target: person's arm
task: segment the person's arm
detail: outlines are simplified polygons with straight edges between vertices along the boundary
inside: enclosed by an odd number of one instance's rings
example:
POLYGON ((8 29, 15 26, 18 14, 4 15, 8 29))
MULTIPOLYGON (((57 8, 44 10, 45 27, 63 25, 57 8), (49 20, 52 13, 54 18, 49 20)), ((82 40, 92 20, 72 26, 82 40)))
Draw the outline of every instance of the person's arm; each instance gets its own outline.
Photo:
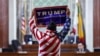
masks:
POLYGON ((65 21, 63 29, 58 33, 59 35, 59 37, 61 41, 62 42, 67 34, 68 34, 69 29, 70 31, 71 19, 68 17, 66 17, 66 21, 65 21))
POLYGON ((37 27, 36 26, 35 18, 34 17, 30 19, 29 23, 30 29, 32 33, 37 40, 40 40, 42 37, 43 33, 39 31, 37 27))

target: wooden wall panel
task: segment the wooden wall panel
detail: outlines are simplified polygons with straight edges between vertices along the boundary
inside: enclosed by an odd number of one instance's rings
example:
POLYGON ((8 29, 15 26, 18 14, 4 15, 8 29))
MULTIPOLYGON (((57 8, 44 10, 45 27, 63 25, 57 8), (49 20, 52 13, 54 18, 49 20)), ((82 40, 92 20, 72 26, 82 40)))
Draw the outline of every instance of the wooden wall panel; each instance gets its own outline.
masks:
POLYGON ((92 17, 94 17, 93 24, 94 29, 93 27, 94 35, 94 48, 99 48, 100 50, 100 0, 94 0, 94 5, 93 6, 94 8, 93 9, 94 11, 93 12, 94 16, 92 17))
POLYGON ((8 1, 10 0, 0 0, 0 48, 3 48, 7 47, 8 43, 8 27, 9 29, 8 24, 8 20, 9 22, 8 17, 8 1))

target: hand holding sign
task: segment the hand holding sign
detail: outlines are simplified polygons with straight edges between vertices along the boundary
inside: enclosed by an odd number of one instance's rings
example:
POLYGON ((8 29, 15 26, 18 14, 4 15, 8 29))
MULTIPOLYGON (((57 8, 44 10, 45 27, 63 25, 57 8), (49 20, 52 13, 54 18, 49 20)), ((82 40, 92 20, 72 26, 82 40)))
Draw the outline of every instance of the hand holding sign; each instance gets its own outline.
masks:
POLYGON ((53 7, 47 7, 39 8, 35 8, 33 11, 35 12, 32 12, 32 17, 34 14, 36 22, 36 23, 38 27, 45 27, 47 25, 52 21, 56 23, 58 27, 59 26, 63 25, 65 21, 67 16, 69 16, 69 10, 66 9, 68 9, 67 6, 55 6, 53 7))

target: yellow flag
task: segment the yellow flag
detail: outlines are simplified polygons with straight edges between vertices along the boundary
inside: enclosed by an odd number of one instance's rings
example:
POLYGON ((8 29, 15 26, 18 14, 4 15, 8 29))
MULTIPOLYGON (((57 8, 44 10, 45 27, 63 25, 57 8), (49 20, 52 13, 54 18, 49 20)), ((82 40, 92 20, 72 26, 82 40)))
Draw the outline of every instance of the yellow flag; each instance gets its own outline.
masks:
POLYGON ((83 21, 82 14, 81 7, 79 3, 77 4, 78 6, 78 31, 79 41, 85 43, 85 35, 84 32, 85 34, 84 29, 83 21))

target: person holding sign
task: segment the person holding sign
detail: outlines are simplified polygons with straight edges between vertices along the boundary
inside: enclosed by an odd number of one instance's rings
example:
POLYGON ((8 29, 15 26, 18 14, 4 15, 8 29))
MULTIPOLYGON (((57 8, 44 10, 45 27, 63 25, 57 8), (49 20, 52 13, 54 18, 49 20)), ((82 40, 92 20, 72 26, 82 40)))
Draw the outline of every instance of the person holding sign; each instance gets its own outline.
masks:
POLYGON ((57 32, 56 28, 56 24, 52 21, 48 24, 46 32, 44 33, 38 30, 38 28, 36 24, 36 22, 34 16, 35 15, 33 15, 29 22, 30 28, 31 31, 35 38, 37 39, 39 46, 38 56, 60 56, 60 49, 61 43, 64 39, 65 37, 68 33, 70 29, 71 22, 71 18, 70 20, 69 16, 66 16, 66 20, 62 29, 59 33, 57 32))

